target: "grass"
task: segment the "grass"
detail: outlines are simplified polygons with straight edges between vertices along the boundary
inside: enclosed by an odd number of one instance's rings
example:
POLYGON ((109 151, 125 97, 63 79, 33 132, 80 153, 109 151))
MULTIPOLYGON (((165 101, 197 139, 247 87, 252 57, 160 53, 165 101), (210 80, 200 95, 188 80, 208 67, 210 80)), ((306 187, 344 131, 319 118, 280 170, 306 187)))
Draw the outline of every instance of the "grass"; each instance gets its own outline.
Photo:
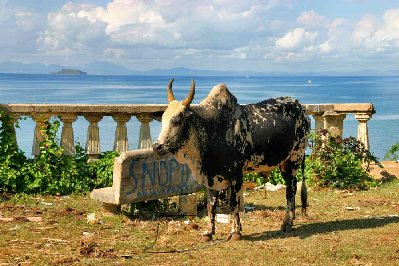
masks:
POLYGON ((301 217, 298 207, 294 230, 291 234, 280 233, 279 229, 285 212, 285 191, 270 192, 265 196, 263 191, 247 191, 246 203, 256 207, 255 211, 242 214, 244 240, 237 242, 225 241, 229 232, 229 225, 217 223, 217 233, 212 243, 198 243, 201 233, 206 227, 206 218, 203 213, 199 218, 191 219, 190 224, 183 223, 189 218, 179 216, 141 219, 129 216, 126 212, 119 215, 113 215, 103 211, 100 203, 91 200, 86 196, 55 197, 39 196, 16 196, 0 199, 0 218, 17 217, 14 221, 0 222, 0 265, 172 265, 200 265, 211 262, 216 265, 314 265, 399 265, 399 179, 375 189, 357 192, 325 190, 309 192, 309 216, 301 217), (42 222, 28 222, 25 217, 42 217, 42 222), (96 217, 89 224, 87 216, 94 213, 96 217))

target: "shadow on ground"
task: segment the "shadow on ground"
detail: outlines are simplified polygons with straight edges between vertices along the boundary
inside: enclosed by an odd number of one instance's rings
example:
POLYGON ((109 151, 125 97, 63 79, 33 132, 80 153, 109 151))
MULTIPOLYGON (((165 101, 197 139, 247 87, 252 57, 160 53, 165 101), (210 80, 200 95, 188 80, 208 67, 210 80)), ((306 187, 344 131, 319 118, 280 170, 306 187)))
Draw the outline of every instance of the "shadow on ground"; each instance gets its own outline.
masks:
POLYGON ((291 233, 284 233, 278 230, 274 231, 266 231, 261 233, 246 235, 243 238, 250 241, 261 241, 273 239, 277 239, 294 237, 298 237, 302 239, 307 238, 314 235, 321 234, 325 234, 329 233, 349 230, 362 229, 369 229, 373 228, 382 227, 389 224, 395 223, 399 223, 399 217, 391 217, 387 216, 385 217, 377 217, 358 219, 342 220, 336 221, 322 222, 300 225, 294 228, 294 231, 291 233))

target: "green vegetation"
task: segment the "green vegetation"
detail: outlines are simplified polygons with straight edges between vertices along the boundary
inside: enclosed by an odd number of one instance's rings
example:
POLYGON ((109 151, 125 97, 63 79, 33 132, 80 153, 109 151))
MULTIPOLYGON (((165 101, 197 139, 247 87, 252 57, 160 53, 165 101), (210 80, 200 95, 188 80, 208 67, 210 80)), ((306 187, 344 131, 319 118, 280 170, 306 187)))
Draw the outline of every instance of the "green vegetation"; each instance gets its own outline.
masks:
POLYGON ((399 160, 399 142, 394 144, 393 144, 387 152, 384 157, 385 160, 399 160))
MULTIPOLYGON (((378 160, 366 149, 363 144, 353 137, 345 138, 331 136, 326 130, 321 130, 320 132, 311 134, 309 141, 309 146, 312 151, 310 155, 306 157, 305 164, 305 176, 310 184, 316 187, 328 187, 342 189, 366 189, 377 185, 376 181, 370 176, 370 163, 374 162, 378 164, 378 160)), ((257 186, 262 185, 267 182, 274 184, 285 182, 278 168, 276 168, 265 178, 256 173, 251 173, 244 176, 245 181, 254 182, 257 186)), ((302 171, 298 170, 297 177, 299 182, 302 180, 302 171)))
POLYGON ((377 158, 372 155, 364 146, 363 144, 353 137, 343 139, 340 137, 334 137, 329 134, 327 130, 322 130, 317 134, 312 134, 310 141, 310 146, 313 151, 306 162, 308 169, 308 174, 310 183, 318 187, 329 187, 341 189, 365 189, 377 185, 376 181, 369 175, 370 171, 370 162, 378 163, 377 158))
POLYGON ((245 175, 244 176, 244 181, 247 182, 252 182, 259 186, 266 184, 268 182, 272 183, 273 185, 280 184, 284 184, 285 182, 283 178, 279 169, 275 168, 272 172, 263 174, 252 172, 254 173, 249 173, 245 175))
POLYGON ((41 193, 54 195, 58 194, 62 195, 89 191, 95 188, 108 186, 112 185, 112 176, 113 160, 118 154, 114 152, 108 152, 101 154, 98 160, 87 164, 88 157, 79 143, 76 146, 76 156, 70 156, 64 155, 64 149, 59 145, 59 141, 56 136, 60 123, 58 120, 47 122, 42 130, 43 136, 43 140, 40 145, 40 155, 35 159, 26 157, 22 151, 18 148, 14 130, 10 117, 2 112, 0 114, 1 118, 0 139, 0 191, 11 193, 41 193))

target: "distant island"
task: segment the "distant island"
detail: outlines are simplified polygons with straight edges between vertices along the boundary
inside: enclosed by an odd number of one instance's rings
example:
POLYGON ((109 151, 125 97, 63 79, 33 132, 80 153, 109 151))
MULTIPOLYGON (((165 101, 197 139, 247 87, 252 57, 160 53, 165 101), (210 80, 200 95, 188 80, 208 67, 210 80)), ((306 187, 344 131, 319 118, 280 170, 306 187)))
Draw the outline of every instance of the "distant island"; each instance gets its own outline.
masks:
POLYGON ((81 71, 82 70, 68 69, 62 69, 62 70, 55 72, 50 72, 50 74, 57 75, 87 75, 87 72, 81 71))

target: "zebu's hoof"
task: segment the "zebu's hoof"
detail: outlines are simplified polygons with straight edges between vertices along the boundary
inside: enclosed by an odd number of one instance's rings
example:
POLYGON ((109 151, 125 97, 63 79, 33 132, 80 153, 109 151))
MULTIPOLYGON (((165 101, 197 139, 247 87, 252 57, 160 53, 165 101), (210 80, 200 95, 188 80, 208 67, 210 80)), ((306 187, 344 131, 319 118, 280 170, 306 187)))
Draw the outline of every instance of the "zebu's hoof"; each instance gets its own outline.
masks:
POLYGON ((242 240, 242 234, 240 233, 231 233, 228 238, 228 240, 233 241, 237 241, 242 240))
POLYGON ((200 240, 200 242, 208 242, 212 241, 212 235, 210 234, 206 234, 202 235, 202 236, 200 240))
POLYGON ((281 227, 281 231, 287 233, 291 233, 292 231, 292 229, 293 225, 288 223, 284 222, 282 226, 281 227))

